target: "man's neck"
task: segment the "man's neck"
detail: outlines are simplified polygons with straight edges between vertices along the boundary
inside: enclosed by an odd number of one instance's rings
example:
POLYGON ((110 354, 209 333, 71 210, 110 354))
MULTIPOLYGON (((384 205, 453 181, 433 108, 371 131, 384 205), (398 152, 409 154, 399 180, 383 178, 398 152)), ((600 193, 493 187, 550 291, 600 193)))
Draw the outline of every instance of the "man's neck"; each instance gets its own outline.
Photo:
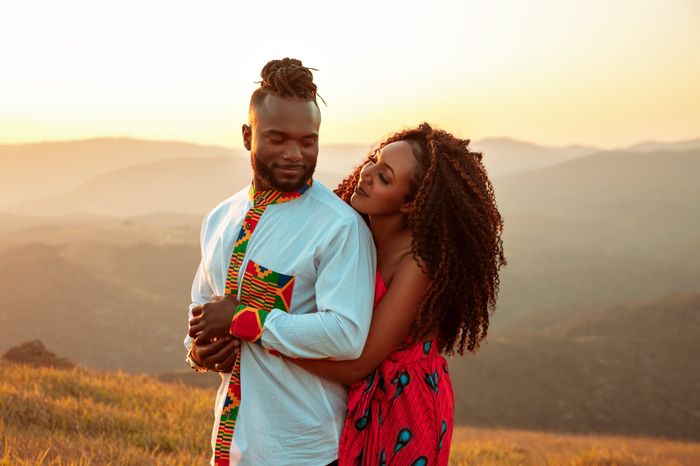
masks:
POLYGON ((254 177, 252 185, 256 192, 265 191, 293 192, 296 192, 301 190, 309 183, 309 179, 305 180, 302 184, 295 188, 291 189, 281 189, 273 187, 266 183, 258 177, 254 177))

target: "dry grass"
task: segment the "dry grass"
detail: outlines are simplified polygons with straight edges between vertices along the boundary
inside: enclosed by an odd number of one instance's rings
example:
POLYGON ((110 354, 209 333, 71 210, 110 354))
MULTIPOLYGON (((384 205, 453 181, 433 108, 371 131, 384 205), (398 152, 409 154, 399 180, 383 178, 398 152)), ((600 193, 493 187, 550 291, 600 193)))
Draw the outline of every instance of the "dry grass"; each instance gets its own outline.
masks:
POLYGON ((175 384, 162 383, 145 376, 132 376, 122 373, 106 373, 82 369, 62 370, 32 367, 0 361, 0 438, 0 465, 21 465, 46 464, 50 465, 119 464, 205 464, 208 458, 209 427, 212 421, 213 393, 209 390, 195 389, 175 384))
POLYGON ((462 466, 516 466, 686 466, 700 464, 700 443, 677 442, 655 438, 640 438, 604 436, 569 435, 528 431, 483 429, 463 427, 454 430, 450 464, 462 466))
MULTIPOLYGON (((65 370, 29 367, 0 361, 0 466, 19 465, 181 465, 206 464, 209 456, 209 435, 212 418, 213 391, 160 382, 148 377, 77 369, 65 370)), ((675 442, 656 439, 563 435, 537 432, 460 428, 455 431, 451 456, 451 465, 487 466, 496 465, 634 466, 681 465, 700 464, 700 444, 675 442)))

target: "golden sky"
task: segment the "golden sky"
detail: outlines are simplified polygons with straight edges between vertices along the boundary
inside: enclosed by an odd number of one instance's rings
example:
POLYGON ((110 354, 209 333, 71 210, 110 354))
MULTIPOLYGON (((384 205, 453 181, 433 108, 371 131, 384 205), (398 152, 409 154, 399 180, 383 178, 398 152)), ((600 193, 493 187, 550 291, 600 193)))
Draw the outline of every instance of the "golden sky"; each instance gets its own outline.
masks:
POLYGON ((345 2, 297 0, 259 2, 156 0, 88 1, 84 0, 0 2, 0 144, 110 136, 175 140, 229 146, 240 146, 240 124, 246 120, 248 99, 265 61, 290 55, 319 70, 315 75, 320 94, 329 106, 323 108, 321 143, 357 142, 370 143, 399 128, 426 120, 466 138, 509 137, 548 145, 587 144, 610 148, 648 140, 670 141, 700 137, 700 0, 605 0, 361 1, 345 2))

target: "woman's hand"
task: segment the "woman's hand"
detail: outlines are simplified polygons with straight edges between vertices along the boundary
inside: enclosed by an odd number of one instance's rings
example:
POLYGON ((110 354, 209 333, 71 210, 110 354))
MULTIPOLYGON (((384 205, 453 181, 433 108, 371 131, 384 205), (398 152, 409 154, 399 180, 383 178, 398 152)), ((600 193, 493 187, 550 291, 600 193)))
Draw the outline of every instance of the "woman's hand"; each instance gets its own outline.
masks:
POLYGON ((192 349, 192 356, 196 362, 210 370, 218 372, 231 372, 235 363, 237 355, 240 350, 240 339, 231 336, 227 336, 207 344, 199 345, 195 344, 192 349))

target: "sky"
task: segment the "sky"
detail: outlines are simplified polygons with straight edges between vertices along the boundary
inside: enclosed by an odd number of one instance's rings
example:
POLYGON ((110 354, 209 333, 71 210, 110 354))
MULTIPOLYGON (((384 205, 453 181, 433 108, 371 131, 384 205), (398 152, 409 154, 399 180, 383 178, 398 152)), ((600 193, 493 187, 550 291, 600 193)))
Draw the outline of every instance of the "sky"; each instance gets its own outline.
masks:
POLYGON ((264 2, 155 0, 62 0, 0 0, 0 144, 63 140, 110 136, 182 141, 240 147, 240 125, 246 121, 249 98, 263 65, 272 58, 295 57, 314 69, 319 92, 327 104, 322 109, 321 143, 372 143, 397 130, 426 121, 466 138, 508 137, 548 145, 585 144, 611 149, 647 140, 674 141, 700 137, 700 0, 572 0, 364 1, 342 2, 297 0, 264 2))

